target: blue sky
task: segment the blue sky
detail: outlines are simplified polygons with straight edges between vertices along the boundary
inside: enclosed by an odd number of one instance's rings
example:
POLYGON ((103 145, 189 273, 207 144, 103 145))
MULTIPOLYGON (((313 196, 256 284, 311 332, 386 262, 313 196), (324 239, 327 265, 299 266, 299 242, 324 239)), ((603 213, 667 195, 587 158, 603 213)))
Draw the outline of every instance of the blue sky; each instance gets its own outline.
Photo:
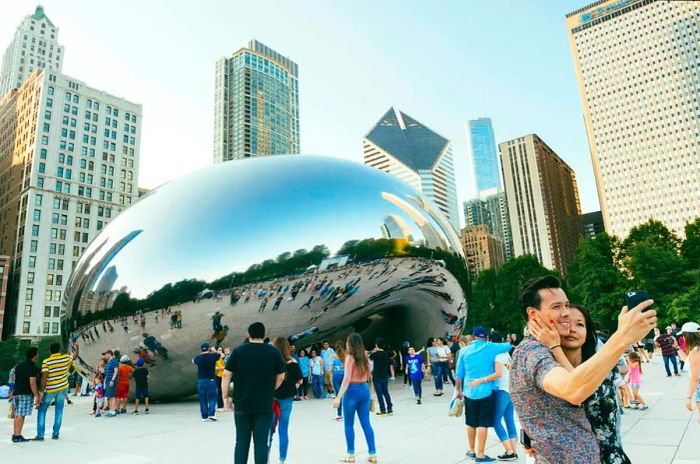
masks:
MULTIPOLYGON (((565 14, 590 2, 580 0, 426 1, 281 1, 135 1, 109 2, 43 0, 46 14, 59 28, 59 42, 65 46, 64 72, 95 87, 144 105, 139 185, 152 188, 174 177, 212 163, 214 76, 214 63, 219 57, 229 55, 254 37, 297 62, 300 72, 301 151, 361 161, 361 138, 392 104, 451 140, 456 163, 460 202, 471 195, 473 186, 467 176, 464 121, 481 116, 481 94, 487 115, 493 119, 497 143, 535 132, 575 169, 584 213, 599 209, 576 79, 565 24, 565 14)), ((5 49, 22 17, 33 12, 36 3, 23 0, 5 3, 0 20, 0 48, 5 49)))

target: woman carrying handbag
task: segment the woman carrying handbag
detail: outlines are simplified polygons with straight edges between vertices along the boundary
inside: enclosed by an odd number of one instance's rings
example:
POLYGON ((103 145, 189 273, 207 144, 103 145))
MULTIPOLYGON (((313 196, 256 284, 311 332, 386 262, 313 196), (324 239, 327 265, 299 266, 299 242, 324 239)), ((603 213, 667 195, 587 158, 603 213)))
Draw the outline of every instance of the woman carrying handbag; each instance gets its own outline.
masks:
POLYGON ((346 344, 345 373, 341 387, 333 403, 333 408, 338 408, 342 399, 343 406, 344 426, 347 449, 347 454, 340 462, 355 463, 355 452, 354 443, 355 439, 354 426, 355 414, 357 413, 367 443, 369 454, 367 461, 371 463, 376 463, 377 459, 374 433, 370 421, 371 397, 369 381, 370 375, 370 365, 361 336, 357 332, 349 335, 346 344))

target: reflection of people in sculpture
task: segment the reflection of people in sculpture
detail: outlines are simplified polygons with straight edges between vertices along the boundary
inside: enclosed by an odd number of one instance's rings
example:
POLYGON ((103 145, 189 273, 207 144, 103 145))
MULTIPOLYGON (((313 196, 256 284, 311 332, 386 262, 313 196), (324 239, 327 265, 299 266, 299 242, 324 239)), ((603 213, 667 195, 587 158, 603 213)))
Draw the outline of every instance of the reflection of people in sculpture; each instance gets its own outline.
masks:
POLYGON ((144 332, 143 337, 144 337, 143 344, 152 351, 156 354, 162 357, 166 360, 168 360, 168 354, 167 350, 161 343, 157 341, 155 337, 144 332))
POLYGON ((306 303, 305 303, 298 309, 302 309, 305 307, 309 307, 310 309, 310 306, 314 299, 314 295, 310 296, 306 303))
POLYGON ((215 347, 219 348, 221 343, 224 339, 229 331, 229 327, 226 325, 222 326, 220 326, 219 330, 215 331, 212 337, 212 339, 216 341, 215 347))
POLYGON ((276 300, 272 308, 272 311, 277 311, 282 301, 284 296, 282 295, 280 295, 276 300))

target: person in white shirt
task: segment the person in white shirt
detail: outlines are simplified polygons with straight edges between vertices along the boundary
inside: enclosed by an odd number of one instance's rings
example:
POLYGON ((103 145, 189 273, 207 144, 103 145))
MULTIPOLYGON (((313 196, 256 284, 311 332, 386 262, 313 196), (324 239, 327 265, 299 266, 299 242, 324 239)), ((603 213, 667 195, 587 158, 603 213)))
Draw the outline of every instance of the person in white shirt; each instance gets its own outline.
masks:
MULTIPOLYGON (((517 461, 516 447, 517 431, 514 419, 514 410, 509 391, 510 370, 511 360, 510 354, 506 352, 496 356, 494 365, 495 369, 495 373, 500 376, 496 379, 495 402, 494 430, 505 449, 505 453, 497 458, 500 461, 517 461)), ((502 340, 501 335, 496 332, 491 335, 491 341, 499 344, 502 340)))

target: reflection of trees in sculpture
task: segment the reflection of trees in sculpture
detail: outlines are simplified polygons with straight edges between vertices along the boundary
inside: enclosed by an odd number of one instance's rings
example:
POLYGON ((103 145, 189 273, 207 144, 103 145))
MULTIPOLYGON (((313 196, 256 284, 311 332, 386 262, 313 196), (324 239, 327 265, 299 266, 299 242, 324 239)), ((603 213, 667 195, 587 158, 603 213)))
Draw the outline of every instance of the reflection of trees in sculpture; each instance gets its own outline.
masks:
POLYGON ((469 275, 463 259, 459 254, 449 252, 444 250, 410 245, 407 239, 381 239, 350 240, 344 243, 338 252, 339 256, 345 254, 352 256, 353 261, 357 262, 389 257, 396 257, 407 256, 427 258, 444 261, 446 269, 457 279, 465 295, 468 295, 470 287, 469 280, 469 275))
POLYGON ((97 313, 87 312, 83 314, 75 312, 78 326, 97 320, 103 320, 130 315, 139 310, 146 311, 168 307, 194 300, 197 294, 206 288, 213 290, 223 290, 253 282, 274 279, 280 277, 302 273, 312 264, 317 264, 330 255, 328 248, 324 245, 316 245, 309 252, 305 249, 282 253, 275 260, 271 259, 251 265, 245 272, 239 273, 235 272, 209 282, 193 279, 186 279, 173 283, 169 283, 153 292, 143 299, 131 298, 129 294, 124 292, 119 294, 115 299, 111 307, 97 313))

